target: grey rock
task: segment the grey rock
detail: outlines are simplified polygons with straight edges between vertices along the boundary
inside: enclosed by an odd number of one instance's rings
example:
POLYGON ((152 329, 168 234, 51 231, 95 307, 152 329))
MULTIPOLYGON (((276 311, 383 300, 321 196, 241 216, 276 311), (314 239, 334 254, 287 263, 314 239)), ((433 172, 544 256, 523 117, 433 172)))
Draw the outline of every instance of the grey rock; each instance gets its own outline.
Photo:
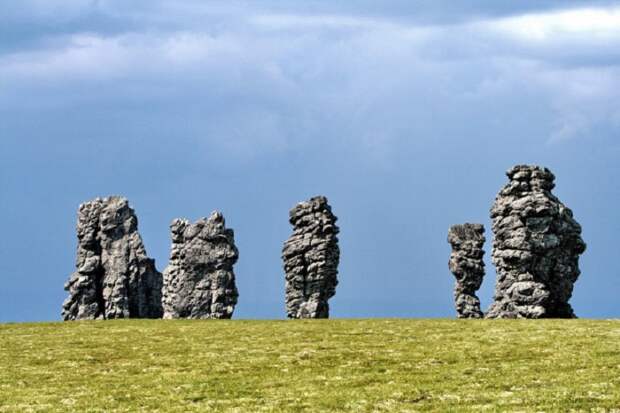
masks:
POLYGON ((98 198, 80 205, 78 213, 77 231, 78 243, 76 269, 64 287, 70 294, 63 304, 62 316, 63 320, 131 318, 159 318, 162 314, 161 299, 162 275, 156 270, 154 260, 147 256, 142 240, 138 232, 138 221, 134 211, 129 205, 127 199, 116 196, 112 196, 107 198, 98 198))
POLYGON ((332 212, 327 200, 324 196, 318 196, 298 204, 290 211, 289 221, 293 226, 293 234, 284 244, 282 255, 284 263, 286 290, 286 309, 288 318, 329 318, 328 300, 335 295, 335 289, 338 283, 337 277, 340 254, 337 235, 340 231, 336 224, 337 218, 332 212))
POLYGON ((203 218, 192 224, 182 219, 176 219, 171 223, 172 245, 169 264, 164 272, 163 302, 164 314, 163 318, 170 319, 178 318, 205 319, 209 318, 226 319, 231 318, 238 298, 233 267, 238 259, 238 251, 234 242, 234 230, 226 228, 223 214, 214 211, 208 218, 203 218))
POLYGON ((461 225, 455 225, 450 228, 448 234, 448 241, 452 248, 449 264, 449 268, 456 278, 454 294, 456 311, 458 318, 482 318, 483 314, 480 309, 480 302, 476 294, 482 283, 485 273, 483 257, 484 253, 483 246, 485 241, 483 225, 466 223, 461 225))
POLYGON ((510 181, 498 194, 491 210, 494 234, 492 260, 497 270, 497 276, 494 301, 487 314, 487 318, 575 318, 574 312, 569 302, 574 285, 580 274, 578 260, 587 247, 581 237, 581 227, 573 217, 572 211, 559 201, 550 191, 555 187, 554 176, 549 169, 537 166, 518 165, 506 172, 510 181))

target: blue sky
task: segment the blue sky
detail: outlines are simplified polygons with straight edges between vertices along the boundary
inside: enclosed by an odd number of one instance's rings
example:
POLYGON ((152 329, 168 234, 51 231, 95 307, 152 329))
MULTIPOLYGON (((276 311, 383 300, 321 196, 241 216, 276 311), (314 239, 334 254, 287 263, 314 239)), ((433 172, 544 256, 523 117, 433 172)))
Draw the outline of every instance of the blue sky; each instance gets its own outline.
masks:
POLYGON ((611 2, 543 1, 501 2, 406 1, 304 2, 105 1, 0 1, 0 321, 57 320, 66 294, 62 286, 74 267, 76 210, 81 201, 116 193, 128 197, 139 218, 140 230, 148 251, 163 272, 170 248, 169 224, 174 217, 196 219, 218 208, 235 231, 241 258, 235 268, 240 296, 235 318, 284 318, 284 278, 280 258, 281 245, 290 233, 288 210, 297 202, 321 193, 328 197, 341 227, 340 285, 330 307, 333 317, 453 317, 453 278, 447 267, 450 248, 446 241, 448 227, 453 223, 480 222, 487 226, 487 276, 479 294, 486 309, 492 299, 495 271, 490 262, 490 205, 506 179, 504 171, 517 162, 546 165, 557 175, 555 192, 582 225, 588 249, 581 259, 582 275, 576 285, 572 303, 580 317, 620 317, 620 269, 618 263, 620 143, 620 4, 611 2))

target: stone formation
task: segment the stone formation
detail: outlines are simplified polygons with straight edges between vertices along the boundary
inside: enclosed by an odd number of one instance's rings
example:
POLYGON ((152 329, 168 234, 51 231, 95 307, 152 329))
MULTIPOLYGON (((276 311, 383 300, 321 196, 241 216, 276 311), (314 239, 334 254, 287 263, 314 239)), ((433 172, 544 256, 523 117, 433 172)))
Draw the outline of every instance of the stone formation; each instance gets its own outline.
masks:
POLYGON ((449 262, 449 268, 456 278, 454 294, 455 304, 458 318, 482 318, 483 314, 480 309, 480 301, 476 294, 482 283, 485 272, 483 258, 484 253, 483 246, 485 241, 483 225, 466 223, 461 225, 455 225, 449 228, 448 241, 451 245, 452 249, 449 262))
POLYGON ((337 235, 340 231, 336 224, 337 218, 333 213, 326 197, 318 196, 298 204, 290 211, 289 221, 293 227, 293 235, 285 242, 282 252, 282 256, 284 263, 286 290, 286 310, 288 318, 329 318, 328 300, 335 295, 335 289, 338 283, 337 277, 340 254, 337 235))
POLYGON ((115 196, 97 199, 80 205, 78 213, 77 232, 78 244, 76 266, 77 270, 71 275, 64 287, 70 294, 63 304, 62 315, 63 320, 133 318, 160 318, 162 314, 161 299, 162 275, 156 270, 154 260, 147 256, 142 240, 138 232, 138 221, 134 211, 129 205, 127 199, 115 196))
POLYGON ((178 318, 204 319, 208 318, 231 319, 238 297, 233 268, 238 259, 238 252, 234 240, 234 230, 226 228, 223 214, 214 211, 208 218, 203 218, 192 224, 182 219, 175 219, 171 225, 172 245, 169 264, 164 272, 163 301, 164 319, 178 318))
POLYGON ((578 263, 579 255, 585 251, 586 245, 581 237, 581 227, 573 217, 572 211, 559 201, 552 193, 555 178, 549 169, 537 166, 518 165, 506 172, 510 182, 499 192, 491 209, 492 229, 494 234, 492 260, 497 270, 497 276, 494 301, 487 314, 487 318, 575 318, 572 307, 568 302, 572 294, 574 284, 580 274, 578 263))

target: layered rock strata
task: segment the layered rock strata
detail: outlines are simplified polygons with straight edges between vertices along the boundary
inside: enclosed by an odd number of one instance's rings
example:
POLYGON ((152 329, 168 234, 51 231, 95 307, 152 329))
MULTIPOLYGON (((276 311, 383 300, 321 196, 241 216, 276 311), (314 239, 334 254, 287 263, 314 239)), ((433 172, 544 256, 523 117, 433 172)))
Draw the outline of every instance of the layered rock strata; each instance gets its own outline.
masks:
POLYGON ((337 218, 333 213, 327 199, 323 196, 318 196, 304 202, 299 203, 290 211, 289 220, 293 227, 293 235, 285 242, 282 253, 284 263, 286 290, 286 310, 288 318, 329 318, 328 300, 335 295, 340 254, 337 235, 340 231, 336 224, 337 218))
POLYGON ((233 267, 238 258, 238 252, 234 240, 234 230, 226 228, 224 216, 218 212, 214 212, 207 218, 203 218, 192 224, 182 219, 176 219, 171 223, 172 246, 169 264, 164 273, 163 302, 164 318, 180 318, 203 319, 209 318, 226 319, 231 318, 238 298, 233 267))
POLYGON ((507 172, 509 182, 498 194, 491 210, 494 237, 492 259, 497 269, 497 277, 494 301, 486 316, 490 318, 571 318, 575 316, 569 301, 576 281, 580 273, 578 260, 587 247, 581 237, 581 227, 573 217, 572 211, 563 204, 552 193, 555 177, 547 168, 519 164, 507 172))
POLYGON ((480 301, 476 294, 482 283, 485 272, 483 259, 484 253, 483 246, 485 241, 483 225, 466 223, 461 225, 455 225, 450 228, 448 234, 448 241, 452 248, 448 267, 456 279, 454 293, 455 305, 458 318, 482 318, 483 314, 480 309, 480 301))
POLYGON ((78 213, 77 231, 78 243, 76 269, 64 287, 70 294, 63 304, 62 315, 63 320, 133 318, 158 318, 162 316, 161 298, 162 276, 156 269, 154 260, 147 256, 142 240, 138 232, 138 221, 134 211, 125 198, 114 196, 106 198, 98 198, 80 205, 78 213))

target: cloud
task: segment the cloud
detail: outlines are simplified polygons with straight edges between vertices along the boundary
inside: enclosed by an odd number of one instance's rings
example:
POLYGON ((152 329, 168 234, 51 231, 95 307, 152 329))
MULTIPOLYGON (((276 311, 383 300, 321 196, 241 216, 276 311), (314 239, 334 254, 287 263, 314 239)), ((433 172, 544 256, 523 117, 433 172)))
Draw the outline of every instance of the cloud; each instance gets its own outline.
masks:
POLYGON ((117 32, 78 30, 68 33, 43 34, 33 46, 0 53, 0 77, 7 83, 0 91, 0 106, 5 110, 43 105, 67 106, 113 102, 121 107, 136 100, 172 107, 194 102, 186 112, 192 127, 180 129, 203 136, 216 145, 247 154, 286 150, 322 141, 357 147, 364 156, 390 157, 391 151, 410 141, 412 136, 452 140, 462 131, 497 130, 507 123, 517 101, 525 113, 530 105, 540 108, 547 119, 546 133, 539 138, 551 143, 587 135, 602 124, 617 129, 620 103, 620 7, 538 11, 519 15, 481 16, 451 22, 427 20, 423 24, 385 14, 326 13, 322 10, 303 13, 233 6, 184 8, 173 3, 157 2, 145 11, 111 2, 75 2, 54 10, 41 2, 31 2, 37 13, 76 17, 83 13, 100 12, 108 16, 132 16, 133 23, 117 32), (210 16, 203 26, 197 25, 191 12, 210 16), (484 117, 477 113, 475 124, 468 125, 474 110, 487 111, 484 117), (152 10, 168 12, 157 17, 152 10))
POLYGON ((587 35, 589 40, 617 40, 620 36, 620 8, 616 7, 594 9, 590 8, 557 11, 549 13, 536 13, 506 18, 491 23, 491 25, 502 31, 505 31, 528 41, 549 41, 562 36, 587 35))

